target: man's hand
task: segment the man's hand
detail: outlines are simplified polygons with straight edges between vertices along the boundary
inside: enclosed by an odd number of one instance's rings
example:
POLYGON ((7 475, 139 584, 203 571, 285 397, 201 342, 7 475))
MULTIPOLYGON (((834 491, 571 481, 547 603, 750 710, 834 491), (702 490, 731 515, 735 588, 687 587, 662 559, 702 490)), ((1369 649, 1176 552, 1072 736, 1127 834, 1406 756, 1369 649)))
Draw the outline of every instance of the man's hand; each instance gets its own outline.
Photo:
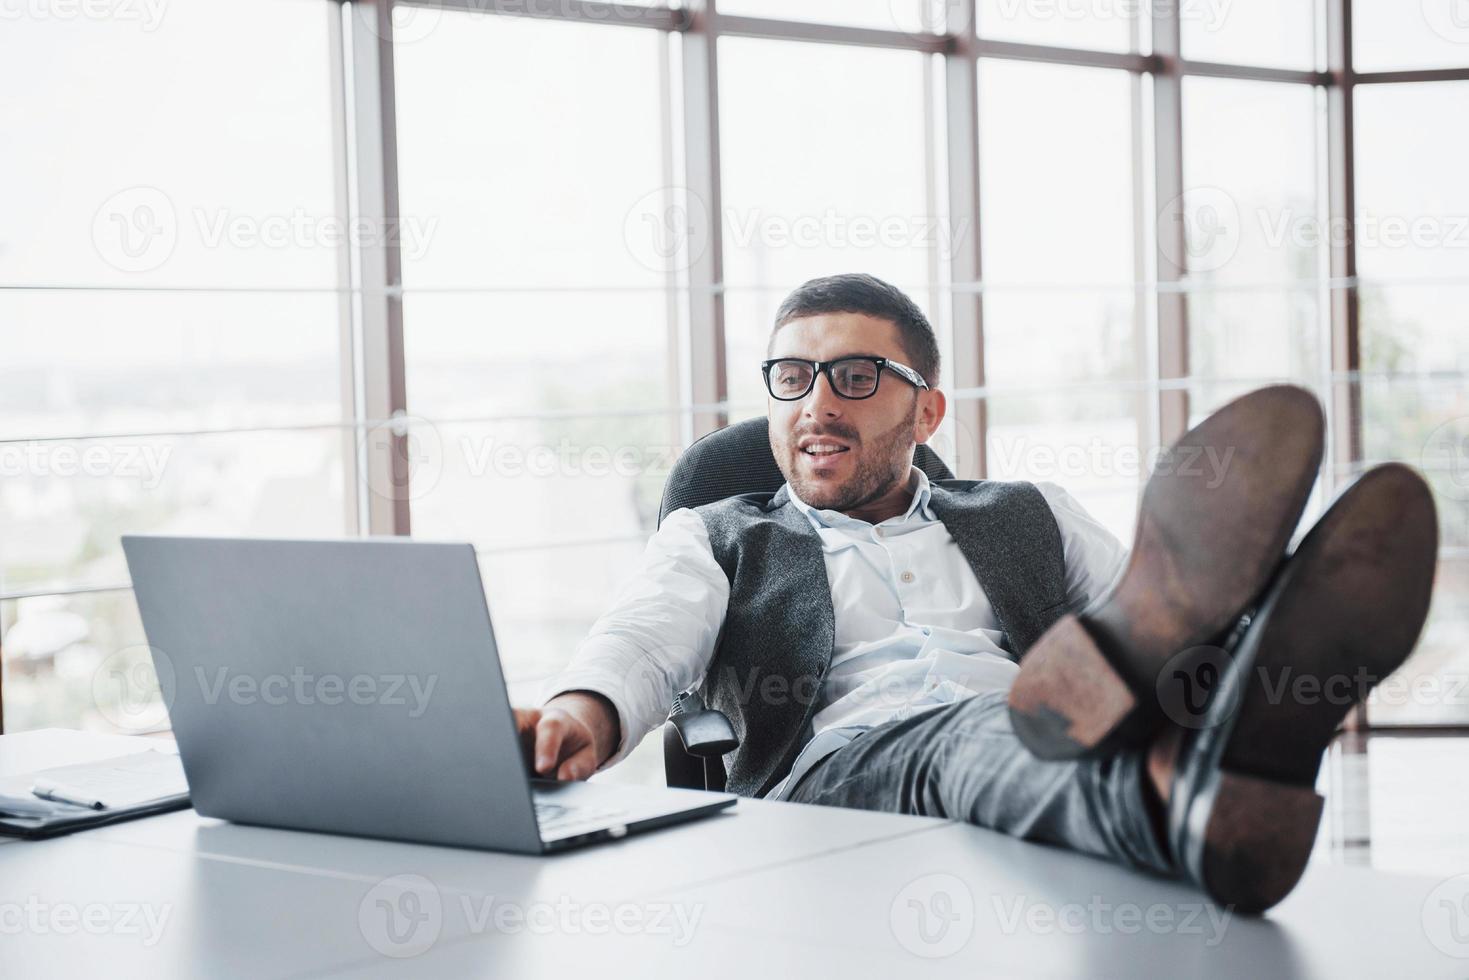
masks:
POLYGON ((587 691, 572 691, 558 695, 540 709, 513 709, 523 752, 534 773, 545 778, 564 780, 587 779, 615 750, 620 737, 620 729, 615 708, 604 696, 587 691))

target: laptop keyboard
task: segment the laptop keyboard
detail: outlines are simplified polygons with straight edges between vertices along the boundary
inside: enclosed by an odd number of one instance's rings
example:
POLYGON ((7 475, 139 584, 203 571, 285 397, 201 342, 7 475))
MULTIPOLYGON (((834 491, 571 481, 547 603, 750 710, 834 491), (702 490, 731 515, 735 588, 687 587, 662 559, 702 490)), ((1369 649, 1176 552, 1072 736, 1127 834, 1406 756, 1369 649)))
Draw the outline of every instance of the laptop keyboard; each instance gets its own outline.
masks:
POLYGON ((619 807, 604 807, 579 805, 571 806, 536 800, 534 804, 538 824, 543 831, 559 829, 568 826, 593 823, 600 824, 614 824, 618 818, 626 815, 629 811, 619 807))

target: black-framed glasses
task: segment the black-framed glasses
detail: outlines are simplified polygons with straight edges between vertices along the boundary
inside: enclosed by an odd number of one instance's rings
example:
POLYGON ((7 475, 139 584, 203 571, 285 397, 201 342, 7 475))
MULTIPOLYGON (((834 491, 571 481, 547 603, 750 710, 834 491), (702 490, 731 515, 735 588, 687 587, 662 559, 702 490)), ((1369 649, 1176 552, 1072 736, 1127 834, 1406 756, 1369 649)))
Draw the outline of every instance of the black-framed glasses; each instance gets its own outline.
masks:
POLYGON ((848 356, 825 362, 796 358, 779 358, 763 361, 761 365, 767 388, 773 398, 784 401, 794 401, 805 397, 813 388, 818 374, 825 374, 834 392, 840 397, 851 400, 867 399, 876 394, 882 372, 887 369, 919 390, 927 390, 929 386, 918 372, 908 366, 887 358, 867 356, 848 356))

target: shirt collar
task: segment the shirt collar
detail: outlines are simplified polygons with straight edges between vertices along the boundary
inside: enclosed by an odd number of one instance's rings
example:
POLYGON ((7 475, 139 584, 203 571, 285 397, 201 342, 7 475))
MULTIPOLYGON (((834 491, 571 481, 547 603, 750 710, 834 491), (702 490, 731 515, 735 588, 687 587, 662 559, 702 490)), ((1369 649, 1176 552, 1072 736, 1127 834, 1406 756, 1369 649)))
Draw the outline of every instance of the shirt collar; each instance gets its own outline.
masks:
MULTIPOLYGON (((916 513, 926 520, 934 520, 930 505, 932 494, 929 478, 921 469, 913 465, 910 469, 909 487, 912 491, 912 498, 908 507, 902 515, 883 522, 884 524, 905 522, 916 513)), ((813 508, 801 499, 788 483, 786 487, 791 503, 809 519, 816 528, 861 525, 868 525, 868 522, 849 517, 839 511, 813 508)))

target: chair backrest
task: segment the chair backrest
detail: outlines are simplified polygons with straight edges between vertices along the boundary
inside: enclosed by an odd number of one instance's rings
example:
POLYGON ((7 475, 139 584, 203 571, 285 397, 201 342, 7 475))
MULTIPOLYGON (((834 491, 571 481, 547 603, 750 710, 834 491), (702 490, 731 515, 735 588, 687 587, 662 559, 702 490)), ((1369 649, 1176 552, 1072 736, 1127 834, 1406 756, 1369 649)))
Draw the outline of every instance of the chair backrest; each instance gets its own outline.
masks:
MULTIPOLYGON (((675 464, 664 487, 659 515, 659 524, 671 511, 685 507, 695 507, 745 493, 775 492, 785 481, 770 449, 767 418, 759 417, 731 425, 703 436, 685 450, 675 464)), ((929 446, 920 444, 916 448, 914 462, 932 480, 954 479, 952 472, 929 446)))

